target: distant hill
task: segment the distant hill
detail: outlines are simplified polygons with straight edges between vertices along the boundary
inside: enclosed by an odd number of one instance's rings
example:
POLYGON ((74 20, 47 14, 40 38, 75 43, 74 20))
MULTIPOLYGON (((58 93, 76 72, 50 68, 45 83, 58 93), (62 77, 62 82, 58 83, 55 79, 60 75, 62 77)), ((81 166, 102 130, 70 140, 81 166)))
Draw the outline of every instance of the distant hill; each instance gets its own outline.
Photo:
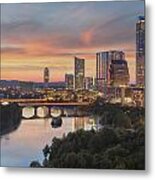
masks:
MULTIPOLYGON (((45 83, 41 82, 24 81, 13 80, 0 80, 0 85, 3 89, 3 87, 18 88, 34 89, 37 88, 43 88, 47 86, 45 83)), ((57 82, 49 82, 48 85, 49 88, 53 88, 56 89, 61 88, 65 88, 65 82, 61 81, 57 82)))

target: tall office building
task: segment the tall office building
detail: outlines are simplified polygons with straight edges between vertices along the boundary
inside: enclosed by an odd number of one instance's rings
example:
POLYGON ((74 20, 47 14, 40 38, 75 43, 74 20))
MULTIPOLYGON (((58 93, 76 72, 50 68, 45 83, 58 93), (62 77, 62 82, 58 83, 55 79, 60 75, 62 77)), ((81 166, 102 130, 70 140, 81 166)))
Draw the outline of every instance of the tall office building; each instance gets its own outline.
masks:
POLYGON ((110 70, 110 83, 113 87, 117 87, 126 86, 129 84, 129 72, 128 65, 126 60, 120 59, 122 60, 113 60, 111 61, 110 70))
POLYGON ((44 83, 48 83, 50 78, 49 69, 46 67, 45 66, 44 73, 44 83))
POLYGON ((145 81, 145 18, 142 16, 140 16, 136 25, 136 82, 137 86, 139 86, 144 87, 145 81))
POLYGON ((125 55, 124 52, 120 51, 107 51, 105 52, 98 52, 96 55, 96 79, 97 87, 98 91, 102 92, 105 95, 103 96, 107 96, 108 94, 108 88, 110 84, 110 65, 113 59, 114 61, 117 60, 121 60, 125 59, 125 55))
POLYGON ((85 77, 84 80, 84 89, 88 90, 92 90, 94 88, 93 77, 85 77))
POLYGON ((84 84, 85 70, 85 60, 83 59, 81 59, 77 57, 75 57, 75 67, 74 71, 75 75, 75 89, 84 89, 84 84))
POLYGON ((109 51, 109 57, 110 61, 113 60, 124 60, 125 58, 125 53, 123 51, 119 51, 113 50, 115 51, 109 51))
POLYGON ((104 92, 105 95, 106 93, 106 86, 108 85, 109 77, 109 52, 100 52, 96 54, 96 79, 97 87, 98 91, 103 92, 104 92))
POLYGON ((65 81, 66 89, 70 89, 69 90, 73 89, 74 82, 74 78, 73 74, 65 74, 65 81))

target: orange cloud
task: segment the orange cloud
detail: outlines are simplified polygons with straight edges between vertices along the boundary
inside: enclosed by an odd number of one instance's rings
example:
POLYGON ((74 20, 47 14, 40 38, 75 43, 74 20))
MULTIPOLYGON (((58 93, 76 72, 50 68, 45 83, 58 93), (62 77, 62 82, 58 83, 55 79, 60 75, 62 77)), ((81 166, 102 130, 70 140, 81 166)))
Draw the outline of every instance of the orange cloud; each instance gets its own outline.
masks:
POLYGON ((93 29, 90 29, 86 31, 81 33, 81 37, 80 38, 82 42, 86 45, 90 45, 93 37, 93 29))
POLYGON ((108 45, 93 44, 95 31, 93 27, 85 31, 81 32, 78 42, 82 44, 74 45, 74 42, 72 40, 72 36, 65 36, 65 34, 46 35, 44 34, 39 37, 21 37, 23 38, 17 37, 12 38, 6 43, 5 47, 3 42, 2 47, 2 79, 18 79, 25 80, 42 81, 42 72, 44 67, 47 66, 51 68, 51 81, 57 81, 64 80, 65 73, 74 73, 74 56, 76 55, 86 59, 86 76, 94 76, 95 78, 96 72, 96 59, 95 54, 99 51, 114 50, 116 49, 125 51, 126 55, 126 59, 129 65, 131 81, 135 79, 135 53, 133 45, 135 43, 107 44, 108 45), (74 47, 71 47, 72 43, 74 47), (31 63, 31 67, 29 66, 31 63))

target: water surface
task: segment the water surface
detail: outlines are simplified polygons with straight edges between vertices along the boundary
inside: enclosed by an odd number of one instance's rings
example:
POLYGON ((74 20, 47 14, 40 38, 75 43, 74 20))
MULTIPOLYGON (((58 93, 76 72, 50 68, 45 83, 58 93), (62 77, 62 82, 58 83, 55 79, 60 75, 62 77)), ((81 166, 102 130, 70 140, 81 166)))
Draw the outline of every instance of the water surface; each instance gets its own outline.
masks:
MULTIPOLYGON (((43 155, 42 150, 45 146, 47 144, 51 144, 53 138, 56 137, 60 138, 64 135, 82 128, 86 130, 90 130, 94 125, 95 127, 94 121, 92 118, 88 117, 66 117, 61 119, 63 122, 61 127, 57 128, 52 128, 51 125, 51 118, 49 119, 41 118, 37 119, 27 120, 22 119, 21 123, 18 129, 15 131, 9 134, 2 137, 1 138, 1 166, 14 166, 27 167, 29 166, 31 161, 36 160, 42 162, 43 158, 43 155)), ((30 116, 30 109, 27 110, 27 115, 30 116)), ((39 113, 42 114, 42 112, 39 113)))

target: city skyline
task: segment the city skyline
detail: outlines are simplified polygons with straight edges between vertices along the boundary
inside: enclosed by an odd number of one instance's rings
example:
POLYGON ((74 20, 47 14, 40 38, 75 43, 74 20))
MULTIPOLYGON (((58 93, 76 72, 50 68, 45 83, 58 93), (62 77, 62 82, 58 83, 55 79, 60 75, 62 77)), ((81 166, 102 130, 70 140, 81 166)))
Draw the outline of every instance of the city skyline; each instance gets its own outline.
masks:
POLYGON ((37 3, 17 3, 1 4, 1 62, 0 99, 0 108, 1 116, 0 120, 1 156, 1 166, 8 167, 58 168, 126 170, 146 170, 145 159, 146 152, 145 147, 145 31, 145 0, 117 0, 104 1, 82 2, 59 2, 37 3))
POLYGON ((144 15, 144 1, 121 2, 90 2, 84 3, 80 2, 76 3, 48 3, 42 4, 38 3, 26 4, 2 4, 2 17, 1 28, 2 32, 1 49, 2 53, 1 70, 1 79, 13 79, 29 81, 42 81, 42 71, 44 67, 48 67, 51 73, 51 77, 49 81, 64 81, 65 75, 67 73, 74 74, 74 56, 85 59, 86 67, 86 76, 95 77, 96 75, 96 54, 98 51, 121 50, 125 52, 127 61, 129 66, 129 70, 131 82, 135 82, 136 49, 136 23, 139 15, 144 15), (128 6, 131 8, 124 9, 128 6), (20 11, 16 11, 17 7, 20 11))

